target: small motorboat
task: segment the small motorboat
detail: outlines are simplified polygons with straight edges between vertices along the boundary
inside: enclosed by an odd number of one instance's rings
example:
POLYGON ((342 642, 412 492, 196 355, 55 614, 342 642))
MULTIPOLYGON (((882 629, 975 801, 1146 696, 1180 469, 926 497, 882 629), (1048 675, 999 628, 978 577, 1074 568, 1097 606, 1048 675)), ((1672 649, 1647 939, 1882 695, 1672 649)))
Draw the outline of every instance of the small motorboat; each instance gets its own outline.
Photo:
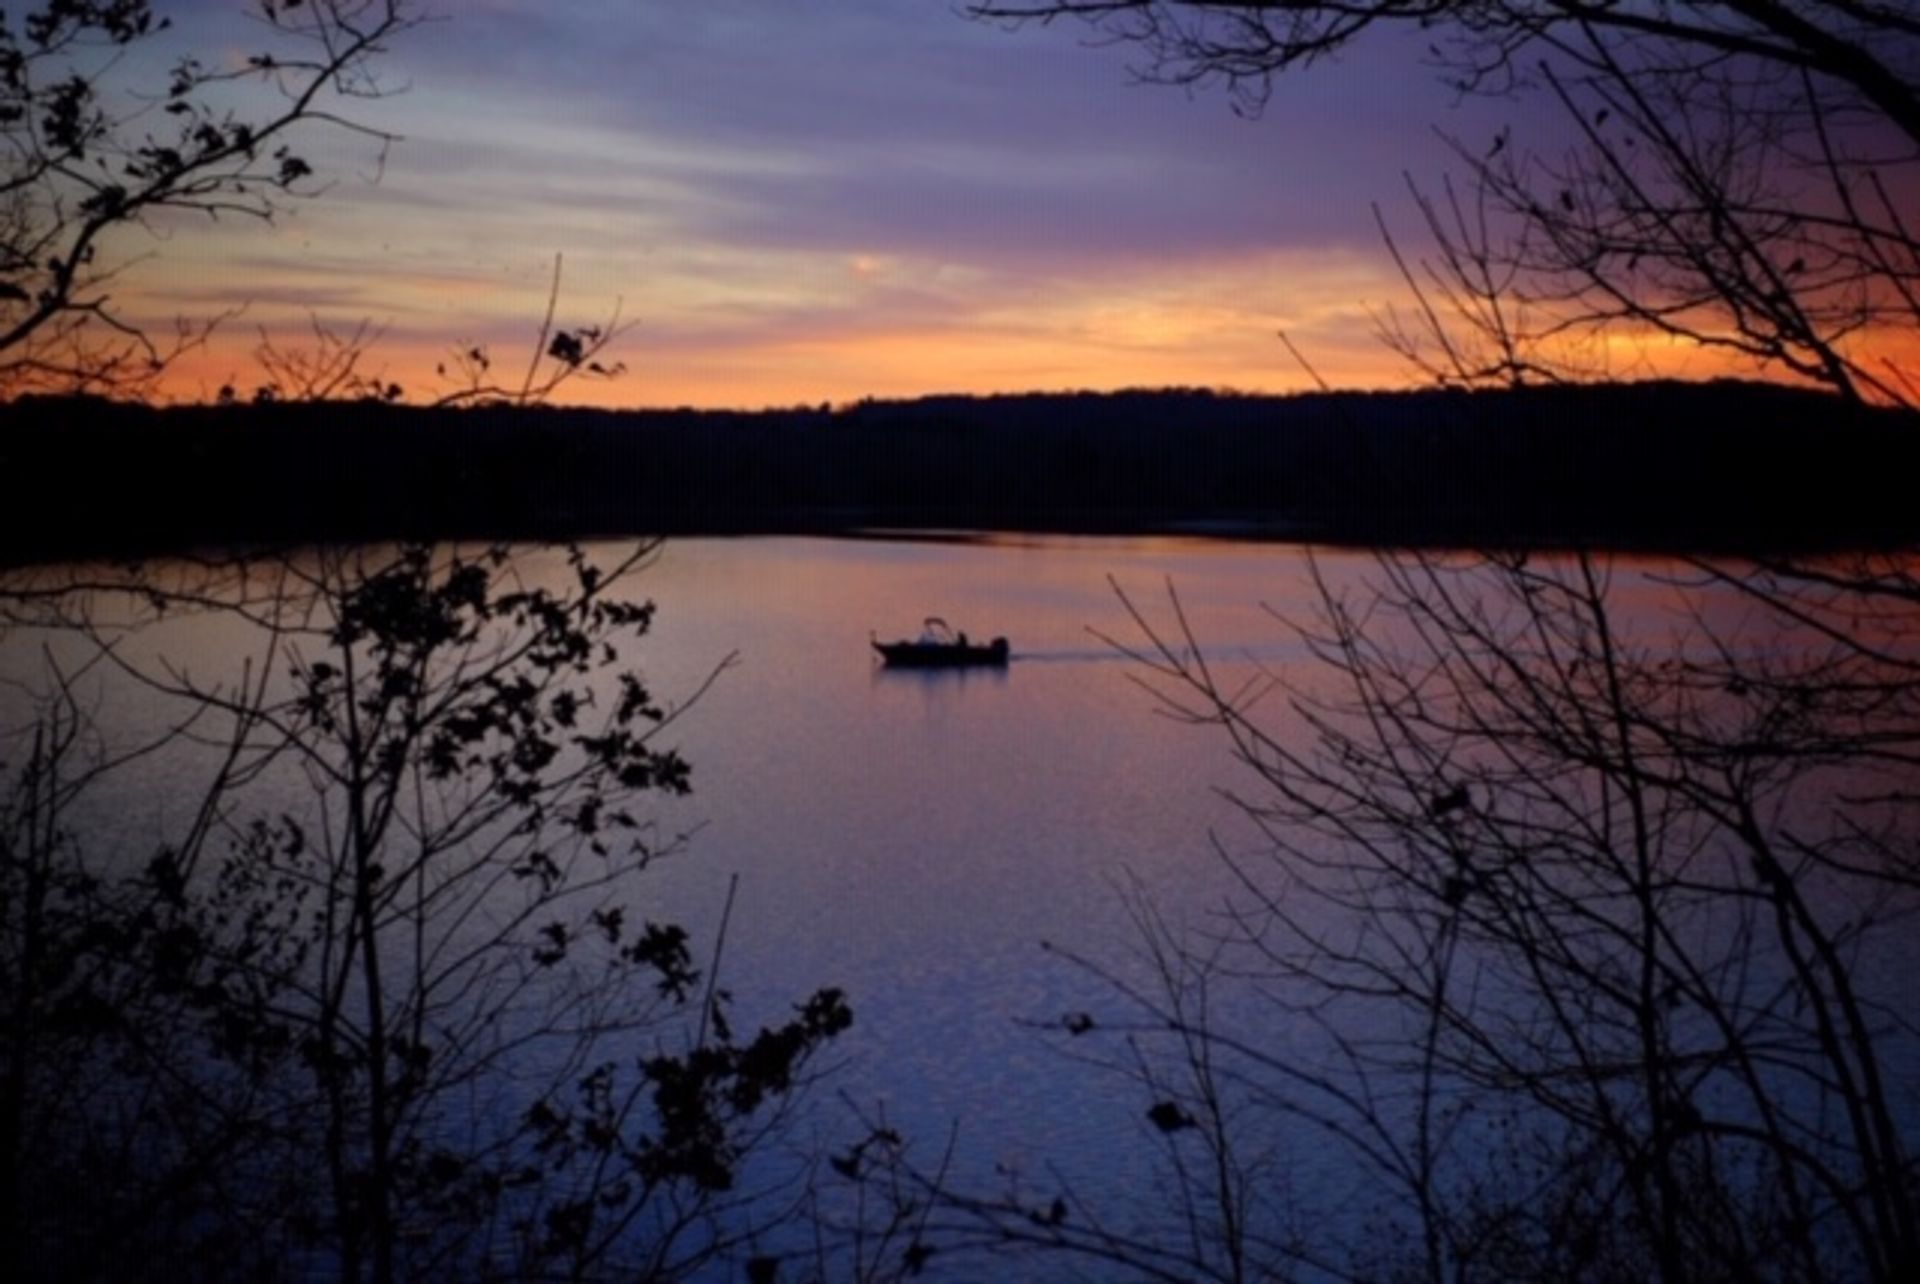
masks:
POLYGON ((964 632, 956 633, 940 617, 929 617, 919 639, 890 642, 871 641, 871 645, 889 667, 912 668, 1005 667, 1009 659, 1009 645, 1005 637, 996 637, 986 644, 971 643, 964 632))

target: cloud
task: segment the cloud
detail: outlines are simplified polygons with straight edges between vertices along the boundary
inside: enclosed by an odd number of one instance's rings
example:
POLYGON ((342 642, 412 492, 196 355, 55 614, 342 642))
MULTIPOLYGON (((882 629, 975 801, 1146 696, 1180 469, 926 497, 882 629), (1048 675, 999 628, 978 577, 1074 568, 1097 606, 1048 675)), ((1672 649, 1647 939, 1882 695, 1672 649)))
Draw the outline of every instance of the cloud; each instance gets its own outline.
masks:
POLYGON ((506 201, 544 199, 564 211, 613 207, 677 217, 682 234, 737 244, 821 248, 861 245, 970 258, 1159 256, 1271 245, 1371 243, 1367 201, 1396 195, 1400 170, 1420 155, 1438 157, 1437 142, 1407 120, 1445 108, 1444 91, 1419 77, 1382 78, 1373 64, 1340 65, 1285 85, 1263 121, 1237 119, 1218 94, 1191 95, 1128 81, 1125 50, 1085 48, 1071 27, 1010 32, 960 19, 943 0, 845 0, 830 7, 727 0, 692 6, 600 3, 570 6, 564 19, 515 5, 461 18, 431 50, 410 107, 420 107, 415 145, 396 158, 396 176, 460 188, 448 167, 459 165, 467 187, 482 178, 506 201))
MULTIPOLYGON (((649 353, 680 368, 689 387, 754 399, 812 387, 827 398, 910 389, 912 361, 925 362, 923 387, 1109 386, 1159 377, 1197 383, 1269 380, 1279 323, 1355 352, 1368 327, 1359 300, 1384 302, 1399 291, 1368 215, 1369 200, 1397 196, 1402 168, 1434 165, 1443 149, 1422 122, 1443 119, 1467 134, 1491 118, 1484 103, 1455 107, 1393 43, 1282 83, 1262 121, 1237 118, 1220 95, 1134 83, 1128 48, 1087 48, 1073 25, 1010 31, 961 19, 948 0, 709 0, 641 5, 628 0, 465 0, 447 19, 402 36, 383 65, 402 95, 361 105, 360 116, 402 135, 377 182, 366 141, 336 131, 310 140, 317 165, 337 182, 274 226, 182 227, 140 275, 153 316, 247 300, 272 324, 308 311, 390 323, 390 341, 423 352, 473 338, 515 343, 544 306, 553 255, 564 254, 569 314, 600 317, 623 297, 649 353)), ((199 0, 196 22, 219 24, 213 0, 199 0)))

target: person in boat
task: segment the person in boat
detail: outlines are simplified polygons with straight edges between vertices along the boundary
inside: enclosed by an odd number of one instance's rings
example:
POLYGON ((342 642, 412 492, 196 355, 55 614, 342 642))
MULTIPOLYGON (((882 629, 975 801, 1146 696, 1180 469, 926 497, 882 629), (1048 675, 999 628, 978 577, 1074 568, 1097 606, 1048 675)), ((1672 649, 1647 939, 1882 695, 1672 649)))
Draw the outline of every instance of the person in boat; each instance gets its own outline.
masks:
POLYGON ((976 665, 1004 666, 1008 657, 1007 643, 1003 637, 983 645, 973 643, 964 632, 957 633, 937 617, 929 617, 919 637, 911 642, 882 643, 869 631, 870 642, 889 664, 937 667, 976 665))
POLYGON ((924 647, 951 648, 957 647, 964 649, 968 644, 968 638, 964 630, 956 635, 942 618, 930 616, 925 622, 922 633, 917 640, 917 645, 924 647))

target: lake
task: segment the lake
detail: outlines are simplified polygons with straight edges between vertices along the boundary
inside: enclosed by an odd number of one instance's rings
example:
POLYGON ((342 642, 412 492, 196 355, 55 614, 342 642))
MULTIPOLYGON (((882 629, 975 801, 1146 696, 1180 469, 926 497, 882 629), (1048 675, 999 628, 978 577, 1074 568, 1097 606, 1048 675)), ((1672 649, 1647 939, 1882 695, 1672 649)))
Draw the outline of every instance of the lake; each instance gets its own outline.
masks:
POLYGON ((1120 889, 1133 880, 1175 917, 1204 917, 1226 887, 1208 835, 1244 842, 1234 807, 1216 791, 1236 778, 1222 740, 1159 715, 1131 665, 1093 631, 1124 636, 1129 624, 1108 577, 1148 600, 1175 582, 1200 634, 1220 657, 1283 663, 1293 650, 1261 602, 1303 607, 1311 591, 1296 550, 1180 542, 913 543, 759 540, 670 542, 643 582, 661 607, 647 671, 661 692, 691 688, 718 656, 739 656, 683 726, 696 787, 684 810, 704 823, 687 861, 663 880, 691 923, 709 919, 734 871, 741 877, 726 974, 743 999, 797 983, 844 986, 857 1012, 836 1086, 862 1102, 884 1101, 909 1132, 940 1137, 957 1120, 968 1153, 1007 1165, 1066 1161, 1139 1114, 1092 1109, 1085 1070, 1048 1051, 1022 1020, 1055 1021, 1100 997, 1083 974, 1042 952, 1041 943, 1112 961, 1134 937, 1120 889), (939 615, 976 637, 1007 634, 1014 657, 1005 670, 898 672, 878 666, 867 637, 917 636, 925 615, 939 615))
MULTIPOLYGON (((1123 967, 1135 936, 1122 890, 1148 894, 1175 921, 1205 919, 1227 887, 1209 835, 1237 843, 1235 808, 1216 791, 1235 777, 1223 742, 1161 715, 1107 635, 1124 636, 1129 625, 1115 585, 1156 606, 1171 582, 1209 648, 1229 664, 1285 663, 1296 650, 1261 604, 1303 608, 1312 594, 1299 550, 1198 540, 888 541, 760 538, 671 540, 626 588, 658 604, 654 630, 635 655, 654 695, 674 706, 727 667, 670 731, 694 770, 690 798, 641 800, 666 829, 693 834, 686 851, 648 871, 641 900, 648 916, 685 923, 704 956, 737 875, 720 981, 735 995, 742 1027, 784 1019, 790 1003, 827 984, 847 992, 856 1022, 835 1044, 805 1131, 828 1142, 859 1135, 855 1112, 877 1113, 935 1150, 957 1136, 956 1170, 1106 1175, 1146 1125, 1130 1088, 1057 1054, 1025 1022, 1051 1023, 1101 1001, 1105 987, 1043 949, 1043 943, 1123 967), (916 636, 930 614, 978 636, 1009 635, 1013 659, 1005 669, 898 673, 880 666, 868 637, 916 636)), ((189 821, 203 763, 181 755, 137 762, 81 813, 91 841, 142 852, 189 821)), ((126 634, 118 647, 132 663, 223 681, 260 653, 261 637, 231 620, 185 613, 126 634)), ((111 744, 129 746, 165 732, 180 710, 97 668, 82 685, 111 744)), ((75 672, 90 648, 74 639, 21 627, 0 640, 0 671, 26 681, 39 671, 43 645, 75 672)), ((535 584, 563 575, 558 555, 529 552, 518 569, 535 584)), ((245 800, 265 815, 301 800, 278 793, 245 800)), ((23 726, 24 704, 15 690, 4 708, 10 733, 23 726)), ((624 545, 595 550, 610 563, 624 545)))
MULTIPOLYGON (((1168 628, 1170 588, 1224 686, 1272 672, 1312 685, 1316 672, 1285 620, 1310 621, 1320 600, 1309 555, 1297 547, 1181 539, 972 539, 899 541, 756 538, 671 540, 630 585, 659 606, 653 630, 636 655, 654 695, 673 706, 715 679, 669 734, 694 767, 690 797, 643 800, 666 829, 692 835, 686 851, 648 871, 640 899, 646 915, 685 923, 697 942, 712 942, 737 876, 719 980, 735 997, 741 1027, 780 1021, 814 987, 843 988, 856 1016, 791 1136, 802 1146, 839 1147, 860 1133, 860 1118, 885 1117, 931 1165, 953 1137, 953 1173, 988 1184, 1027 1174, 1032 1188, 1138 1195, 1158 1140, 1138 1086, 1062 1052, 1061 1019, 1113 1006, 1111 984, 1065 956, 1088 959, 1123 981, 1152 982, 1134 915, 1147 904, 1175 930, 1206 934, 1238 887, 1221 855, 1261 852, 1265 841, 1228 794, 1258 786, 1219 731, 1170 717, 1114 642, 1140 641, 1120 593, 1168 628), (868 641, 915 635, 936 614, 977 639, 1006 634, 1013 656, 1006 669, 900 672, 880 667, 868 641)), ((1623 567, 1615 601, 1640 638, 1739 637, 1754 611, 1731 593, 1676 599, 1658 562, 1623 567)), ((99 826, 133 841, 185 822, 178 768, 150 764, 96 813, 99 826)), ((194 665, 204 674, 237 664, 252 643, 216 624, 187 617, 128 638, 129 656, 194 665)), ((1361 1179, 1310 1137, 1286 1155, 1302 1207, 1341 1208, 1361 1179)), ((103 679, 98 696, 109 735, 131 738, 165 727, 168 715, 103 679)), ((0 639, 0 671, 19 678, 36 671, 45 637, 22 627, 0 639)), ((1332 586, 1359 584, 1375 566, 1371 553, 1321 551, 1314 561, 1332 586)), ((539 584, 565 571, 556 553, 525 553, 519 572, 539 584)), ((1265 719, 1281 738, 1297 733, 1277 699, 1265 719)), ((11 732, 22 712, 17 690, 0 699, 11 732)))

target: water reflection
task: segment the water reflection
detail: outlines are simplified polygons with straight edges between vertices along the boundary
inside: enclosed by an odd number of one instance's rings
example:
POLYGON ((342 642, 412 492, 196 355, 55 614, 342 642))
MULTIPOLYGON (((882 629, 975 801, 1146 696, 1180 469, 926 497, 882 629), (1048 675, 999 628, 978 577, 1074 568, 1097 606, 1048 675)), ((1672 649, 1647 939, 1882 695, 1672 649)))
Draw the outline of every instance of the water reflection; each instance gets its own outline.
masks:
MULTIPOLYGON (((1188 985, 1196 958, 1142 949, 1143 939, 1205 950, 1238 941, 1276 905, 1317 942, 1346 942, 1355 886, 1309 898, 1306 873, 1376 876, 1377 870, 1328 862, 1342 834, 1280 852, 1221 789, 1271 804, 1298 775, 1248 773, 1215 729, 1157 715, 1138 668, 1099 637, 1138 641, 1114 583, 1165 624, 1171 582, 1192 635, 1169 629, 1169 664, 1197 664, 1236 701, 1260 699, 1254 758, 1340 776, 1356 759, 1315 755, 1311 697, 1340 698, 1341 684, 1287 628, 1322 606, 1314 576, 1365 625, 1348 640, 1382 662, 1421 654, 1423 619, 1389 611, 1371 557, 1195 542, 843 543, 814 539, 671 543, 634 587, 661 610, 639 659, 649 687, 674 709, 730 654, 739 658, 667 737, 693 763, 693 795, 648 802, 662 834, 699 832, 687 852, 646 869, 633 914, 684 923, 703 960, 725 924, 723 986, 741 1031, 781 1024, 804 989, 838 985, 850 996, 856 1022, 835 1044, 835 1090, 909 1137, 945 1139, 958 1122, 952 1171, 977 1176, 1016 1172, 1092 1195, 1138 1195, 1153 1157, 1193 1138, 1199 1108, 1165 1081, 1153 1116, 1126 1075, 1089 1075, 1083 1062, 1120 986, 1188 985), (866 644, 870 631, 920 602, 1009 633, 1015 647, 1006 668, 888 669, 866 644)), ((1807 643, 1736 586, 1674 587, 1686 567, 1612 565, 1608 621, 1645 660, 1645 708, 1679 730, 1605 787, 1569 782, 1585 764, 1509 778, 1475 740, 1484 724, 1436 722, 1443 735, 1396 760, 1400 814, 1363 833, 1378 853, 1433 862, 1434 877, 1394 885, 1422 931, 1491 903, 1484 880, 1543 873, 1550 859, 1488 866, 1503 834, 1538 834, 1559 817, 1561 846, 1631 819, 1619 783, 1746 779, 1766 735, 1806 714, 1730 687, 1679 684, 1671 666, 1799 655, 1807 643), (1724 760, 1675 753, 1749 724, 1724 760)), ((1585 645, 1584 624, 1527 632, 1529 592, 1481 564, 1461 558, 1455 578, 1471 629, 1399 710, 1444 711, 1449 684, 1490 664, 1487 697, 1569 692, 1522 752, 1590 728, 1608 693, 1553 649, 1585 645)), ((1355 1217, 1364 1168, 1270 1109, 1280 1090, 1254 1074, 1236 1136, 1299 1183, 1285 1212, 1355 1217)), ((1750 864, 1713 846, 1714 826, 1674 818, 1712 795, 1678 790, 1643 829, 1669 842, 1691 897, 1712 877, 1734 891, 1741 917, 1687 917, 1689 949, 1760 930, 1775 906, 1750 864)), ((1291 1073, 1337 1051, 1317 1009, 1247 984, 1253 969, 1219 973, 1206 1009, 1291 1073)), ((215 676, 246 666, 283 682, 288 654, 231 618, 191 614, 123 635, 122 654, 215 676)), ((156 758, 131 765, 97 823, 142 849, 186 823, 187 767, 156 758)), ((88 675, 87 704, 110 713, 108 735, 167 726, 172 716, 106 664, 88 675)), ((1635 899, 1612 886, 1567 899, 1567 941, 1588 941, 1635 899)), ((1485 941, 1402 934, 1373 922, 1366 946, 1417 964, 1485 941)), ((0 663, 10 678, 38 672, 43 647, 73 641, 20 629, 0 640, 0 663)), ((1401 1014, 1345 1027, 1390 1059, 1421 1036, 1401 1014)), ((1680 986, 1668 1025, 1698 1039, 1676 1063, 1703 1065, 1702 999, 1680 986)), ((511 570, 525 586, 562 587, 575 572, 563 556, 538 550, 511 570)), ((838 1145, 854 1115, 826 1092, 802 1129, 838 1145)), ((1533 1032, 1500 972, 1477 970, 1471 990, 1533 1032)), ((248 812, 299 815, 300 789, 263 778, 248 812)), ((1696 983, 1724 987, 1779 978, 1752 957, 1696 983)), ((1592 873, 1568 860, 1569 875, 1526 888, 1534 906, 1592 873)), ((1797 800, 1815 820, 1848 791, 1834 786, 1797 800)), ((1713 1099, 1691 1069, 1676 1078, 1696 1112, 1713 1099)), ((24 725, 17 686, 0 697, 10 727, 24 725)), ((1597 1013, 1611 991, 1596 985, 1571 1000, 1597 1013)), ((1295 821, 1347 815, 1296 800, 1295 821)), ((1452 1135, 1478 1145, 1490 1137, 1454 1119, 1452 1135)), ((1548 559, 1534 568, 1550 578, 1573 565, 1548 559)), ((610 685, 593 692, 603 710, 619 698, 610 685)))
POLYGON ((1010 679, 1011 665, 901 667, 877 663, 872 668, 873 682, 881 684, 891 683, 905 687, 916 686, 936 690, 978 683, 1004 686, 1010 679))

